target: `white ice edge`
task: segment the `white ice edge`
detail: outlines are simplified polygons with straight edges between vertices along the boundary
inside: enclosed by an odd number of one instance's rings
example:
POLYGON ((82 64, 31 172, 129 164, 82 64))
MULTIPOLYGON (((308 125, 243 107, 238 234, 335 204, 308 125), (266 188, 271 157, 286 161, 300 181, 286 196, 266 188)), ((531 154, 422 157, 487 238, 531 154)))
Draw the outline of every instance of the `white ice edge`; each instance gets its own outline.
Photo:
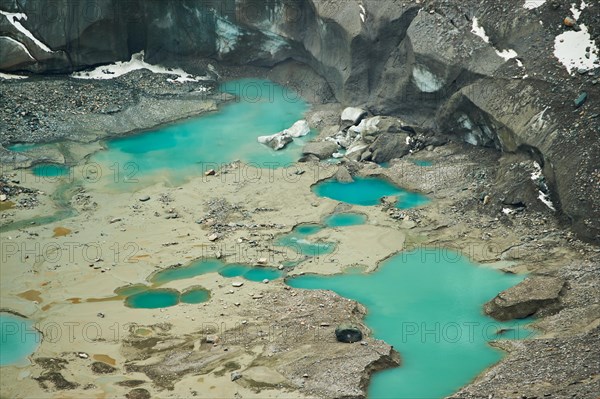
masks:
POLYGON ((41 49, 46 52, 51 53, 53 52, 49 47, 39 40, 26 28, 18 21, 23 20, 27 21, 27 15, 23 13, 12 13, 0 10, 0 14, 4 15, 7 19, 10 24, 11 24, 18 30, 29 38, 41 49))
POLYGON ((100 66, 90 71, 84 71, 73 73, 71 77, 79 79, 95 79, 100 80, 113 79, 136 70, 145 69, 157 74, 165 74, 179 76, 175 79, 168 78, 167 81, 172 83, 197 82, 208 80, 207 76, 195 76, 190 74, 179 68, 169 69, 163 66, 150 64, 144 61, 144 51, 132 55, 131 61, 119 62, 112 64, 100 66))
POLYGON ((535 9, 543 5, 546 1, 547 0, 526 0, 523 6, 526 9, 535 9))
POLYGON ((0 72, 0 78, 2 78, 6 80, 18 80, 25 79, 28 77, 26 76, 9 74, 0 72))
POLYGON ((471 32, 476 35, 483 39, 486 43, 489 43, 489 38, 486 33, 484 28, 480 26, 479 25, 478 18, 474 17, 473 20, 472 28, 471 32))
MULTIPOLYGON (((535 161, 533 162, 534 170, 531 175, 531 180, 537 184, 537 180, 543 176, 542 169, 538 162, 535 161)), ((547 194, 539 190, 538 193, 538 199, 544 203, 547 207, 554 211, 556 210, 552 202, 547 194)))

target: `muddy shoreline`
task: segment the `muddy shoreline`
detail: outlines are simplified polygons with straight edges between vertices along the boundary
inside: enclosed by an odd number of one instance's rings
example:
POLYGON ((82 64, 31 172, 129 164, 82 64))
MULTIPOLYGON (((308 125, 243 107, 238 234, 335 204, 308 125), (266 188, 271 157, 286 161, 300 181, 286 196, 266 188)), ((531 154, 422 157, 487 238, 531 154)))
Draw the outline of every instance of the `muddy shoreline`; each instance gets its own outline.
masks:
MULTIPOLYGON (((368 228, 383 232, 394 231, 403 236, 404 248, 380 247, 367 263, 374 265, 398 251, 430 247, 447 247, 460 251, 474 261, 511 272, 564 277, 568 288, 555 307, 539 310, 535 326, 542 332, 529 343, 501 341, 493 345, 509 352, 505 358, 451 397, 461 398, 534 396, 547 393, 557 397, 591 398, 599 391, 600 355, 600 349, 592 345, 600 328, 600 248, 581 242, 559 225, 555 214, 543 205, 505 215, 500 195, 515 181, 505 181, 505 171, 526 162, 526 158, 452 142, 393 161, 389 170, 370 163, 346 162, 347 168, 363 175, 382 175, 401 186, 433 196, 435 202, 427 207, 399 211, 381 204, 367 213, 377 224, 368 228), (417 158, 433 161, 432 167, 419 167, 410 161, 417 158), (574 353, 568 363, 561 361, 566 353, 574 353)), ((318 397, 363 397, 367 375, 381 367, 388 367, 394 363, 393 351, 386 344, 368 338, 363 358, 342 378, 312 369, 312 363, 299 362, 302 345, 312 345, 316 357, 324 363, 332 347, 310 341, 323 322, 310 315, 322 313, 321 304, 326 304, 329 318, 325 331, 331 330, 337 321, 351 315, 353 322, 363 324, 361 306, 329 293, 287 289, 282 282, 244 284, 251 296, 260 291, 261 300, 240 293, 228 294, 231 289, 228 279, 202 277, 198 282, 217 293, 208 305, 197 307, 214 318, 224 318, 230 326, 254 316, 252 322, 260 331, 280 313, 276 308, 289 299, 302 303, 278 321, 282 327, 297 328, 297 320, 303 321, 299 340, 285 343, 286 351, 269 352, 272 348, 255 349, 262 339, 257 335, 237 346, 226 342, 208 345, 205 333, 169 323, 170 318, 193 321, 191 309, 175 308, 157 314, 124 312, 116 321, 136 318, 140 329, 149 329, 152 340, 134 329, 127 329, 121 345, 108 338, 94 343, 113 359, 128 379, 138 379, 147 391, 159 395, 190 395, 198 374, 213 386, 221 387, 212 395, 233 396, 229 362, 237 362, 237 368, 254 368, 254 378, 242 379, 242 397, 269 396, 282 392, 318 397), (190 347, 215 360, 206 364, 186 354, 190 347), (283 372, 282 364, 298 364, 289 375, 283 372), (175 367, 178 362, 190 365, 184 369, 175 367), (234 296, 241 306, 230 306, 234 296), (378 356, 366 348, 379 348, 378 356), (167 349, 179 355, 167 356, 167 349)), ((76 241, 95 242, 103 235, 85 228, 90 223, 97 223, 115 243, 133 237, 145 241, 139 271, 107 265, 100 284, 107 287, 126 281, 130 283, 143 282, 150 271, 167 267, 177 258, 204 257, 216 251, 206 236, 211 229, 194 223, 200 210, 190 199, 202 197, 191 181, 180 189, 157 185, 141 190, 153 199, 145 209, 139 209, 138 193, 107 194, 92 188, 71 201, 81 214, 59 223, 77 232, 76 241), (164 216, 171 207, 181 209, 178 219, 162 221, 155 234, 144 236, 151 212, 164 216), (201 234, 201 238, 189 240, 185 234, 201 234), (165 246, 170 235, 177 245, 165 246), (118 215, 126 221, 108 223, 118 215), (102 206, 112 202, 115 211, 102 206)), ((236 196, 255 197, 247 207, 256 223, 279 223, 283 228, 255 228, 247 226, 225 230, 219 248, 234 248, 237 241, 252 233, 265 240, 270 234, 288 231, 297 223, 318 221, 339 206, 335 201, 312 198, 310 190, 315 174, 307 173, 297 185, 287 185, 282 181, 273 186, 263 182, 254 187, 235 183, 232 189, 218 185, 218 179, 200 177, 194 182, 235 203, 236 196), (299 209, 287 209, 258 193, 273 189, 299 209), (277 208, 279 212, 256 212, 261 209, 277 208)), ((98 274, 80 267, 87 261, 80 258, 52 270, 49 265, 31 263, 32 281, 19 279, 10 294, 49 282, 55 293, 47 292, 43 305, 11 297, 3 306, 42 320, 68 321, 73 318, 62 292, 57 292, 58 275, 81 282, 82 287, 64 287, 74 297, 94 287, 98 274)), ((85 360, 70 352, 73 346, 56 345, 43 346, 21 383, 41 397, 67 388, 79 392, 100 392, 107 387, 97 386, 85 360), (64 357, 68 362, 57 368, 40 359, 64 357)), ((16 120, 17 126, 1 143, 57 141, 77 137, 80 131, 67 124, 72 130, 31 136, 25 120, 16 120)), ((47 226, 34 226, 9 233, 12 239, 51 242, 47 226)), ((154 76, 138 71, 133 77, 123 77, 141 82, 140 97, 154 98, 154 76)), ((94 307, 83 303, 74 314, 87 322, 100 322, 108 330, 108 320, 96 318, 94 307)), ((38 207, 10 209, 18 219, 52 207, 43 194, 38 207)), ((177 93, 169 92, 154 103, 163 105, 183 96, 185 103, 197 102, 182 89, 177 93)), ((356 355, 353 349, 336 347, 335 352, 345 360, 324 367, 341 368, 356 355)), ((336 168, 312 163, 298 165, 305 169, 320 168, 319 180, 334 175, 336 168)), ((350 252, 329 267, 328 273, 341 272, 352 257, 350 252)), ((21 105, 27 114, 38 107, 39 99, 26 98, 21 105)), ((3 379, 25 375, 16 368, 2 368, 3 379)), ((7 150, 2 149, 3 172, 14 166, 7 150)), ((97 141, 115 133, 105 131, 86 136, 85 141, 97 141)), ((98 352, 90 343, 78 342, 77 352, 98 352)), ((2 395, 14 396, 24 388, 2 386, 2 395)), ((336 105, 313 106, 311 113, 336 109, 336 105)), ((303 264, 294 273, 311 273, 315 265, 303 264)), ((119 308, 117 303, 107 304, 111 322, 119 308)), ((236 252, 222 250, 225 260, 238 261, 236 252)), ((49 130, 62 119, 56 118, 37 131, 49 130)), ((235 216, 237 211, 227 208, 223 224, 235 216)), ((210 107, 189 107, 198 114, 216 109, 210 107)), ((33 188, 51 193, 52 183, 33 188)), ((130 388, 114 385, 119 395, 124 395, 130 388)), ((25 157, 19 165, 39 161, 25 157)), ((173 109, 168 108, 157 118, 161 120, 173 109)), ((182 288, 177 282, 168 284, 167 288, 182 288)), ((324 118, 322 129, 332 123, 324 118)))

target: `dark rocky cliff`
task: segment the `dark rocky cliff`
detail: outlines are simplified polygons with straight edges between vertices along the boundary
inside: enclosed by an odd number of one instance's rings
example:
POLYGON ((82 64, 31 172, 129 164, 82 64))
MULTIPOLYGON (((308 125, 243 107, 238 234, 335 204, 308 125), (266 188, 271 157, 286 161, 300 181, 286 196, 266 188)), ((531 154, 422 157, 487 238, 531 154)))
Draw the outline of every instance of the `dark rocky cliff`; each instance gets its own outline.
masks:
MULTIPOLYGON (((542 166, 559 214, 585 239, 598 242, 600 235, 600 111, 599 68, 570 76, 553 55, 554 38, 565 29, 560 22, 569 14, 570 2, 554 0, 532 11, 523 7, 524 0, 494 1, 417 1, 251 0, 76 0, 39 1, 23 0, 0 0, 0 10, 28 15, 21 24, 52 51, 47 51, 8 21, 9 16, 0 16, 0 70, 40 73, 65 73, 100 64, 129 59, 132 54, 144 50, 148 62, 176 65, 206 58, 225 63, 285 68, 307 65, 325 80, 340 103, 367 107, 374 114, 395 115, 477 145, 490 146, 506 152, 526 152, 542 166), (489 43, 471 32, 474 17, 485 28, 489 43), (572 101, 584 90, 588 92, 588 102, 576 110, 572 101), (519 56, 507 60, 497 53, 512 48, 519 56)), ((586 23, 597 43, 600 24, 600 6, 595 4, 582 11, 580 21, 586 23)))

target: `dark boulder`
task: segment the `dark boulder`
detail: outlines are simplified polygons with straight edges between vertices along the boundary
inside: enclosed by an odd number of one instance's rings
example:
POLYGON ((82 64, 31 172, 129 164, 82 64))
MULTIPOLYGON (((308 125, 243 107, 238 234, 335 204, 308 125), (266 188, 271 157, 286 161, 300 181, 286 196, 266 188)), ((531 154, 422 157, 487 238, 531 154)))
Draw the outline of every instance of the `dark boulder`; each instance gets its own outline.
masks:
POLYGON ((92 371, 97 374, 108 374, 112 373, 116 371, 116 368, 102 362, 93 362, 91 366, 92 371))
POLYGON ((335 331, 336 339, 340 342, 348 343, 352 343, 360 341, 363 339, 363 335, 360 329, 354 326, 346 324, 344 324, 337 327, 335 331))
POLYGON ((372 153, 371 160, 377 163, 387 162, 394 158, 400 158, 408 154, 410 149, 409 136, 404 133, 385 133, 378 136, 377 138, 369 148, 369 151, 372 153))
POLYGON ((149 391, 145 389, 141 388, 135 388, 125 395, 127 399, 150 399, 151 395, 149 391))

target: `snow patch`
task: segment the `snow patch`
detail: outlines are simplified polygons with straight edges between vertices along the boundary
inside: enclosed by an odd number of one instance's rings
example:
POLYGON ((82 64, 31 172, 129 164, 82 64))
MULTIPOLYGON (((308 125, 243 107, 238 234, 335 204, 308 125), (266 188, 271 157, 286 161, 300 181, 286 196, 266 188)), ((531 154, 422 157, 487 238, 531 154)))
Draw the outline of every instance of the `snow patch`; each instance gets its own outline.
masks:
POLYGON ((526 9, 535 9, 543 5, 546 1, 547 0, 526 0, 524 5, 522 6, 526 9))
POLYGON ((558 59, 566 68, 569 74, 580 68, 585 70, 589 70, 595 68, 595 61, 598 60, 598 49, 594 40, 592 40, 587 28, 584 24, 580 24, 581 31, 570 30, 558 35, 555 39, 554 54, 558 59), (586 48, 590 46, 589 58, 586 58, 586 48))
MULTIPOLYGON (((543 177, 542 169, 538 162, 533 161, 534 170, 531 175, 531 179, 537 186, 541 186, 547 191, 548 191, 547 187, 545 183, 540 181, 543 177)), ((556 210, 550 198, 549 194, 539 189, 538 194, 538 199, 544 203, 547 207, 556 212, 556 210)))
POLYGON ((0 78, 7 80, 16 80, 25 79, 28 77, 26 76, 18 75, 8 74, 0 72, 0 78))
POLYGON ((359 15, 361 19, 361 20, 364 24, 366 17, 366 11, 365 7, 361 4, 359 4, 360 11, 359 15))
MULTIPOLYGON (((490 39, 487 35, 484 28, 480 26, 477 18, 475 17, 473 21, 471 32, 472 33, 480 37, 485 43, 490 43, 490 39)), ((495 48, 497 55, 507 61, 514 58, 519 55, 515 51, 511 49, 503 50, 501 51, 495 48)))
POLYGON ((489 43, 489 38, 486 33, 484 28, 480 26, 479 25, 478 20, 475 16, 473 19, 472 29, 471 32, 476 35, 483 39, 486 43, 489 43))
MULTIPOLYGON (((511 59, 516 58, 518 55, 515 50, 511 49, 500 51, 496 49, 496 54, 507 61, 511 59)), ((519 65, 522 66, 522 65, 523 64, 519 65)))
POLYGON ((12 13, 0 10, 0 14, 4 15, 7 19, 10 24, 11 24, 18 30, 33 41, 39 48, 46 52, 50 53, 54 52, 50 48, 39 40, 26 28, 21 24, 21 20, 27 21, 28 18, 26 14, 22 13, 12 13))
POLYGON ((515 213, 515 210, 508 208, 503 208, 502 211, 504 214, 509 215, 515 213))
POLYGON ((427 69, 423 67, 419 66, 414 66, 412 74, 413 78, 417 86, 422 92, 431 93, 435 92, 441 89, 445 82, 427 69))
MULTIPOLYGON (((98 67, 90 71, 77 72, 71 75, 73 78, 82 79, 95 79, 100 80, 113 79, 133 71, 143 69, 149 70, 154 73, 159 74, 178 75, 176 79, 167 78, 167 81, 172 83, 197 82, 209 79, 204 76, 194 76, 186 72, 179 68, 170 69, 159 65, 153 65, 144 61, 144 51, 132 55, 131 61, 122 62, 118 62, 111 64, 98 67)), ((205 91, 209 88, 204 88, 200 91, 205 91)))

